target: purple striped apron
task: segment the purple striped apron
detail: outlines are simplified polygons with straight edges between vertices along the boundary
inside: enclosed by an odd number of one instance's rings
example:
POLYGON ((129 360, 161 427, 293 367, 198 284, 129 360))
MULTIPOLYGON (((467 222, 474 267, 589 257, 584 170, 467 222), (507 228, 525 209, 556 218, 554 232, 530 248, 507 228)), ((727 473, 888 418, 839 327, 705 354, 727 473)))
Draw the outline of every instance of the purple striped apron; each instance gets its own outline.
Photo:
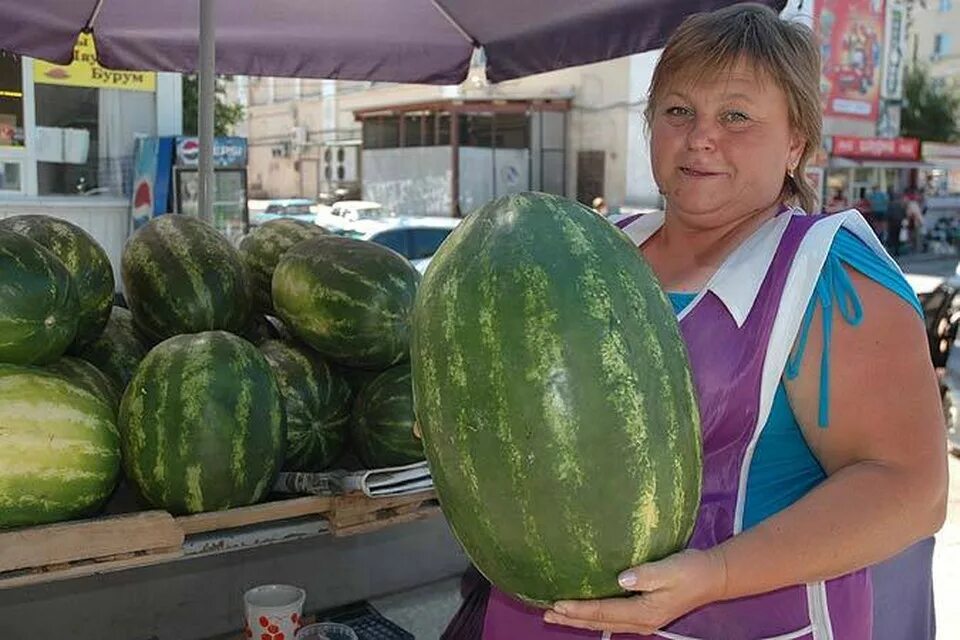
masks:
MULTIPOLYGON (((708 289, 680 321, 680 329, 687 345, 700 403, 704 452, 704 467, 701 505, 689 548, 708 549, 735 535, 745 499, 746 471, 760 432, 761 381, 771 335, 790 270, 801 241, 819 218, 812 216, 790 216, 745 322, 739 327, 720 299, 708 289)), ((751 597, 710 604, 681 617, 653 636, 614 634, 616 639, 723 640, 870 640, 872 623, 871 582, 866 570, 824 582, 794 586, 751 597)), ((542 622, 542 611, 529 608, 494 588, 487 608, 483 640, 565 640, 577 638, 601 638, 600 633, 550 625, 542 622)))

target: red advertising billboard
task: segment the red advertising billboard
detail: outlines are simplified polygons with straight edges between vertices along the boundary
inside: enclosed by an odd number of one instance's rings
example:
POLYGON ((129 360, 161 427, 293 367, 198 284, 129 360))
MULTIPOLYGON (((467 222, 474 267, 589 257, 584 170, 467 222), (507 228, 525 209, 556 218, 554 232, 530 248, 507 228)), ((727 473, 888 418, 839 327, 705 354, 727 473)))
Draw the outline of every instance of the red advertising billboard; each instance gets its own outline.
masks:
POLYGON ((817 0, 815 23, 820 38, 822 59, 821 90, 825 115, 873 121, 877 121, 879 110, 879 98, 882 76, 882 50, 884 46, 885 0, 817 0))
POLYGON ((834 156, 838 156, 859 159, 894 160, 919 160, 921 147, 919 139, 911 138, 867 138, 837 135, 832 138, 832 152, 834 156))

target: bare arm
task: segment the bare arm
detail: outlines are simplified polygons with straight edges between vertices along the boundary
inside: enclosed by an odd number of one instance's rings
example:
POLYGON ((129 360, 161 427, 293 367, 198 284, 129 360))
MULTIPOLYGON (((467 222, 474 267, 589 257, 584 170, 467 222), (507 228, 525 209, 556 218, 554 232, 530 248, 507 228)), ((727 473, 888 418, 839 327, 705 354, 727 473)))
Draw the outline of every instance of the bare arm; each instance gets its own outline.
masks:
POLYGON ((828 429, 817 425, 822 334, 821 310, 816 311, 799 377, 786 383, 788 398, 809 445, 829 476, 827 480, 789 508, 719 546, 726 569, 725 598, 733 598, 795 584, 834 577, 880 561, 940 529, 945 516, 947 476, 943 421, 937 383, 927 348, 923 325, 915 311, 890 291, 855 271, 849 273, 863 302, 864 317, 860 326, 851 326, 835 314, 830 359, 830 419, 828 429))

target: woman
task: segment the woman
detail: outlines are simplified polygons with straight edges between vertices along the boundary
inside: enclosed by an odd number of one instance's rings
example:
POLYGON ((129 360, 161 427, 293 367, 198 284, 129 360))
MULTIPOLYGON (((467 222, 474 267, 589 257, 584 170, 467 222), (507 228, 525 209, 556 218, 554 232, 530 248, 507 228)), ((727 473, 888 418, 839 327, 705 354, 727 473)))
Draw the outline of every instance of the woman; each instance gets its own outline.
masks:
MULTIPOLYGON (((704 456, 703 499, 689 548, 668 558, 624 571, 619 583, 635 596, 599 601, 559 602, 546 613, 525 607, 494 588, 487 606, 484 640, 561 640, 623 633, 646 638, 733 640, 871 640, 873 613, 869 567, 934 534, 945 517, 946 465, 937 385, 927 351, 918 302, 862 217, 853 210, 823 217, 803 214, 815 201, 811 188, 798 177, 820 142, 819 54, 805 27, 781 22, 773 11, 757 5, 737 5, 714 13, 691 16, 671 38, 654 73, 647 110, 654 175, 667 203, 665 215, 648 215, 619 223, 653 268, 676 309, 694 373, 702 417, 704 456)), ((882 634, 887 626, 878 610, 877 638, 926 639, 928 608, 902 636, 882 634)), ((929 583, 929 548, 923 548, 902 567, 929 583)), ((930 604, 912 593, 898 594, 896 618, 930 604)))
POLYGON ((922 252, 923 248, 924 226, 923 212, 920 204, 916 199, 912 199, 906 202, 906 210, 908 235, 913 251, 917 253, 922 252))

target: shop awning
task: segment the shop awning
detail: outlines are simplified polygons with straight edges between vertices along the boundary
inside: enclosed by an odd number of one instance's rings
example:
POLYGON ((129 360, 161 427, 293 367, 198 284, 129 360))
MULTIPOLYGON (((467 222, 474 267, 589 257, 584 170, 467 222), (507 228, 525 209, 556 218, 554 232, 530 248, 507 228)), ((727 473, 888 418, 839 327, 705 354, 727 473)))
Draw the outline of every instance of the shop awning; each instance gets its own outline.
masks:
POLYGON ((932 165, 933 168, 938 168, 952 170, 960 170, 960 158, 954 157, 932 157, 927 159, 927 162, 932 165))
POLYGON ((829 167, 833 169, 856 168, 910 169, 933 169, 937 166, 928 162, 922 161, 886 160, 864 159, 856 159, 840 157, 832 157, 829 161, 829 167))

